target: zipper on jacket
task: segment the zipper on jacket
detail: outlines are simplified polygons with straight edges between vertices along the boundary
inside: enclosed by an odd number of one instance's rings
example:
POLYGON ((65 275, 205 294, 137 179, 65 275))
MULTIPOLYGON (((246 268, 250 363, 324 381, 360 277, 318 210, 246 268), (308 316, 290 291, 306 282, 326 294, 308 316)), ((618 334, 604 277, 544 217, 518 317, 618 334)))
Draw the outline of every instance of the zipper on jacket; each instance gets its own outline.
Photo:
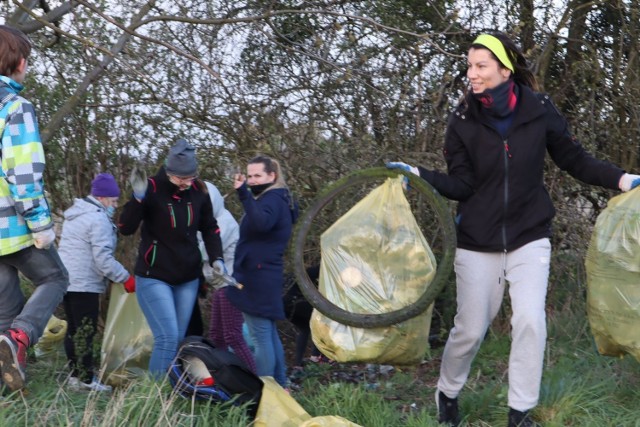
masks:
POLYGON ((188 227, 191 226, 193 219, 193 207, 191 202, 188 202, 187 207, 187 225, 188 227))
POLYGON ((508 140, 504 138, 503 142, 504 148, 504 169, 505 173, 504 178, 504 199, 502 227, 502 235, 503 247, 506 253, 507 247, 507 231, 506 229, 507 213, 509 197, 509 181, 508 177, 509 169, 509 158, 511 158, 511 154, 509 153, 509 149, 508 140))
MULTIPOLYGON (((156 256, 157 249, 157 245, 158 241, 157 240, 153 240, 152 244, 147 250, 144 255, 144 258, 148 266, 148 267, 152 267, 154 265, 156 256)), ((150 273, 150 268, 148 268, 146 274, 149 275, 150 273)))
POLYGON ((167 203, 167 205, 169 213, 170 218, 171 228, 176 228, 176 221, 174 209, 172 203, 167 203))

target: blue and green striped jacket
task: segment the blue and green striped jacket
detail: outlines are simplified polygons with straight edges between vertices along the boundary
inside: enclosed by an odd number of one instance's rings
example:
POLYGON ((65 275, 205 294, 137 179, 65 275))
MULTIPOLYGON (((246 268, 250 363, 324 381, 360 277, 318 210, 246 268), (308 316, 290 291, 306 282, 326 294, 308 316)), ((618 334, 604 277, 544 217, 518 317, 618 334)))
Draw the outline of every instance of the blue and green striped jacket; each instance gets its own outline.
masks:
POLYGON ((18 95, 24 86, 5 76, 0 76, 0 99, 11 98, 0 111, 1 150, 0 189, 0 256, 11 254, 33 245, 32 233, 45 230, 53 226, 49 208, 44 195, 43 182, 43 175, 45 160, 34 107, 30 102, 18 95))

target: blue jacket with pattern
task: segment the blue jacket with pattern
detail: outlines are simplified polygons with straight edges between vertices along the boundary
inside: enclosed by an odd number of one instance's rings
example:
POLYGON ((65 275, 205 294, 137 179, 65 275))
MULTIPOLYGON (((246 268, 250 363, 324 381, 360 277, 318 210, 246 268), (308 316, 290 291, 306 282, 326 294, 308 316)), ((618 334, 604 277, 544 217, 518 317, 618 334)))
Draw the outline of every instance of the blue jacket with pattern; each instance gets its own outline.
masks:
POLYGON ((24 86, 5 76, 0 76, 0 103, 5 104, 0 111, 1 153, 0 184, 0 256, 11 254, 33 245, 32 233, 42 231, 53 227, 49 207, 44 195, 43 172, 46 164, 34 107, 30 102, 18 95, 24 86))

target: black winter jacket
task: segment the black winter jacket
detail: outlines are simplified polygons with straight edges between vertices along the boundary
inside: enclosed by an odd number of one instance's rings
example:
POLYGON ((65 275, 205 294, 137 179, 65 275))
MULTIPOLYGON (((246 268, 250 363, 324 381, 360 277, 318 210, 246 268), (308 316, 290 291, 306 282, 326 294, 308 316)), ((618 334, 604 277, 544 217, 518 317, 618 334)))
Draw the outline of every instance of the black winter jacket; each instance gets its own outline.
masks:
POLYGON ((450 116, 445 141, 444 153, 448 168, 448 175, 419 167, 420 175, 446 197, 459 201, 456 220, 458 247, 481 252, 511 251, 537 239, 551 236, 551 223, 555 210, 543 181, 544 160, 546 151, 560 168, 583 182, 612 189, 618 189, 618 182, 625 171, 609 163, 595 159, 582 146, 569 131, 567 122, 546 95, 535 93, 527 87, 519 86, 519 97, 513 120, 505 138, 491 125, 479 102, 470 95, 467 99, 468 108, 463 102, 450 116))
POLYGON ((123 235, 133 235, 142 221, 141 238, 138 255, 134 271, 137 276, 154 278, 173 285, 184 283, 198 278, 201 273, 202 257, 198 246, 197 231, 201 231, 209 259, 213 261, 223 256, 220 234, 208 193, 194 181, 189 190, 179 191, 177 186, 171 183, 163 167, 155 177, 150 177, 145 197, 140 203, 133 197, 127 202, 119 219, 118 228, 123 235))

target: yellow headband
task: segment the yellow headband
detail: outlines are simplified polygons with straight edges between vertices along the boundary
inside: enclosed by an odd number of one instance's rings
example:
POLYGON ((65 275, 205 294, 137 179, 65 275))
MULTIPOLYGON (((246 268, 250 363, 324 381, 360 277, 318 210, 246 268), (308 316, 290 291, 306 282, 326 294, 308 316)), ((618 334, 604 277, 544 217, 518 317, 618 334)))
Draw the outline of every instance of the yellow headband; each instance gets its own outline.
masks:
POLYGON ((481 34, 474 40, 473 44, 479 44, 484 46, 490 50, 498 59, 503 65, 514 73, 514 68, 504 46, 500 40, 494 36, 487 34, 481 34))

